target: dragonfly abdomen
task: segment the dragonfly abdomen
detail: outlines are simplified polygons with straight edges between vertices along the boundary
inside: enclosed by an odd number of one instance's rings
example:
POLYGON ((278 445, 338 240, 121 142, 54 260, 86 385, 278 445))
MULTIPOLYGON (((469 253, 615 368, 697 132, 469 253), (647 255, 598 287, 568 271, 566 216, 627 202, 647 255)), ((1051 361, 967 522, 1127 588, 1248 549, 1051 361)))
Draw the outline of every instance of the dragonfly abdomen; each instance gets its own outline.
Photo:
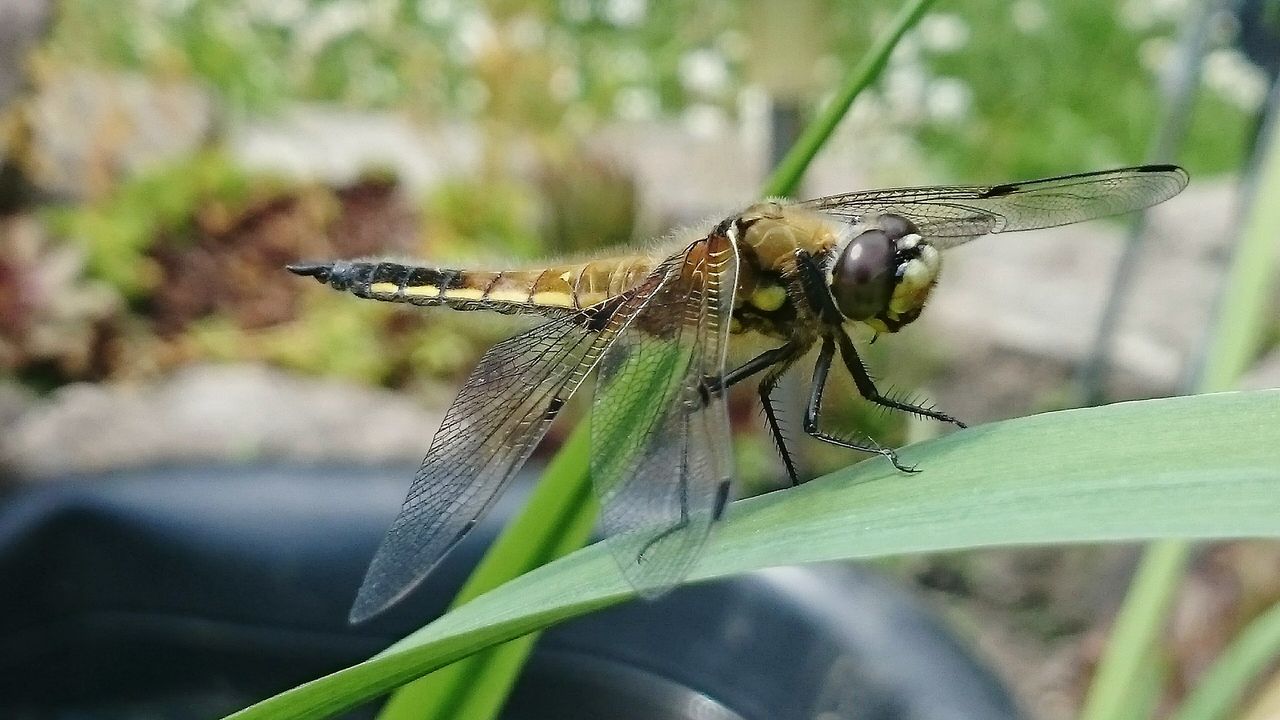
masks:
POLYGON ((594 305, 633 287, 651 271, 653 263, 645 257, 614 259, 537 269, 502 271, 485 271, 414 266, 391 262, 339 262, 290 265, 288 269, 298 275, 314 277, 320 282, 365 298, 427 306, 444 305, 462 310, 486 309, 504 313, 573 311, 594 305))

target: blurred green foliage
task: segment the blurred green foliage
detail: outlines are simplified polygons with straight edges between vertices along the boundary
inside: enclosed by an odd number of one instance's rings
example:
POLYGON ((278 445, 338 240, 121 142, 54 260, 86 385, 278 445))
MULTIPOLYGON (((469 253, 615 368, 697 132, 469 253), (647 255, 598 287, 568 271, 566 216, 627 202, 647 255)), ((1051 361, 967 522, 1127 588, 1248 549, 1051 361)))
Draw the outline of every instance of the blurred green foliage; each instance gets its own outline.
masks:
POLYGON ((243 206, 252 196, 278 192, 284 184, 262 176, 255 177, 234 165, 223 153, 207 151, 143 174, 119 185, 109 196, 91 204, 52 208, 47 213, 47 220, 55 232, 80 244, 86 250, 88 274, 110 283, 127 298, 136 299, 144 295, 158 280, 158 273, 146 254, 160 237, 180 240, 190 235, 198 210, 243 206))
MULTIPOLYGON (((826 86, 863 51, 891 8, 872 1, 803 0, 815 26, 781 43, 761 36, 771 30, 761 3, 750 0, 655 2, 644 0, 492 0, 476 3, 442 0, 133 0, 107 4, 91 0, 67 0, 46 56, 61 62, 134 68, 158 75, 195 77, 219 90, 235 109, 261 111, 295 100, 335 101, 355 107, 403 107, 426 117, 469 118, 543 135, 578 134, 610 119, 643 120, 674 112, 700 118, 732 116, 763 66, 793 61, 754 56, 759 48, 795 47, 797 56, 818 58, 794 68, 797 86, 826 86)), ((1039 176, 1142 160, 1160 107, 1155 73, 1173 52, 1177 6, 1096 0, 1053 3, 1036 0, 954 0, 929 17, 901 44, 884 79, 864 104, 913 136, 953 177, 978 180, 1039 176)), ((1218 74, 1199 104, 1182 161, 1196 174, 1238 167, 1252 111, 1218 74)), ((1244 66, 1230 50, 1219 49, 1225 64, 1244 66)))

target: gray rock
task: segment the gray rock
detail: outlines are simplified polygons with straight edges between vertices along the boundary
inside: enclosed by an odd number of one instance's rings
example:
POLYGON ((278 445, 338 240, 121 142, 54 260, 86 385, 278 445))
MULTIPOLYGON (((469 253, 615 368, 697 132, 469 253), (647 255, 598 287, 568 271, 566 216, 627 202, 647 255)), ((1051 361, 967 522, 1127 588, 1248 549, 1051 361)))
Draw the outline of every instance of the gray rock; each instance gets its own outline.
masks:
POLYGON ((61 389, 45 401, 32 405, 9 423, 0 441, 0 455, 18 477, 39 478, 69 473, 185 462, 272 460, 406 463, 420 460, 441 418, 401 395, 340 382, 298 377, 282 371, 249 365, 217 366, 193 366, 154 386, 76 384, 61 389))
MULTIPOLYGON (((26 59, 29 52, 45 35, 51 24, 54 6, 53 0, 0 0, 0 110, 4 109, 22 87, 26 79, 26 59)), ((0 148, 0 158, 4 149, 0 148)))
POLYGON ((136 74, 115 74, 76 70, 47 80, 25 106, 26 120, 32 134, 28 168, 30 180, 45 192, 76 198, 91 198, 122 177, 128 177, 164 161, 187 155, 202 145, 211 135, 216 121, 212 96, 193 84, 159 82, 136 74))
POLYGON ((409 191, 416 194, 454 174, 468 174, 478 167, 481 153, 480 140, 472 127, 446 126, 428 132, 412 124, 407 118, 396 114, 353 111, 324 105, 298 105, 273 118, 254 118, 237 124, 228 131, 227 147, 240 164, 248 169, 279 173, 296 179, 318 181, 337 186, 350 185, 371 169, 392 171, 409 191))

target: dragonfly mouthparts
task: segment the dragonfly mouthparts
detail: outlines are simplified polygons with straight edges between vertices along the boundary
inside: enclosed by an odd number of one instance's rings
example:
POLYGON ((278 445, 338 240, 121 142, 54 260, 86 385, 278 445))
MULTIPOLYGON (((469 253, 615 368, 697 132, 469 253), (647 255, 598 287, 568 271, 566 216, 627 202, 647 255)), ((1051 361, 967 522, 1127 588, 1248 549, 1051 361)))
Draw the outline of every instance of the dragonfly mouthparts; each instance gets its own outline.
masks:
POLYGON ((308 276, 313 277, 323 284, 329 283, 332 273, 333 265, 321 263, 303 263, 286 265, 286 270, 300 276, 308 276))

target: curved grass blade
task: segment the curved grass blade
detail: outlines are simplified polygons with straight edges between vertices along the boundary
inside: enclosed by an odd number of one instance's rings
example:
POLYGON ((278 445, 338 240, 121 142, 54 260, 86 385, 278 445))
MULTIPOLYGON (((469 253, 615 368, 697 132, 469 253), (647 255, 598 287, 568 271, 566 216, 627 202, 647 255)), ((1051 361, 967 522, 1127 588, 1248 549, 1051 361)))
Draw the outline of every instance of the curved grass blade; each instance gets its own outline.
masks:
POLYGON ((1243 698, 1250 685, 1273 665, 1274 659, 1280 655, 1280 604, 1276 604, 1251 622, 1234 640, 1203 676, 1170 720, 1227 720, 1243 698))
MULTIPOLYGON (((1153 400, 1043 414, 970 429, 903 449, 903 459, 929 469, 905 479, 884 462, 867 461, 796 488, 735 503, 692 574, 694 580, 721 577, 770 566, 988 546, 1135 540, 1159 538, 1280 537, 1280 389, 1153 400)), ((449 613, 370 660, 293 689, 231 716, 240 720, 328 717, 485 648, 632 597, 606 550, 596 544, 518 578, 449 613)))

